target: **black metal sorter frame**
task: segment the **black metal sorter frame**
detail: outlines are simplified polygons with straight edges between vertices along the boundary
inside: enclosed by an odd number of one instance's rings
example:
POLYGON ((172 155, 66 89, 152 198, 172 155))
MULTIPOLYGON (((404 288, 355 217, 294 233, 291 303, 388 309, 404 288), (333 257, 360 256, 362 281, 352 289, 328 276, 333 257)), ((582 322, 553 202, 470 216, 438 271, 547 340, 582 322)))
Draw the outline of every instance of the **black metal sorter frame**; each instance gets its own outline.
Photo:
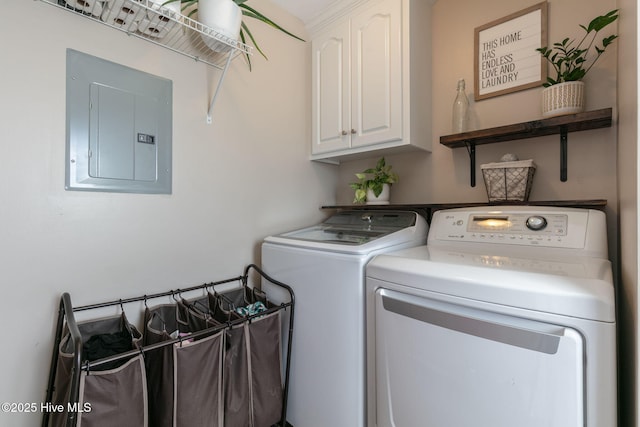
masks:
MULTIPOLYGON (((201 331, 191 333, 188 338, 192 339, 211 334, 277 311, 289 308, 290 312, 288 329, 287 346, 283 390, 283 403, 280 422, 274 426, 281 427, 290 426, 286 419, 290 365, 292 346, 295 297, 291 287, 270 277, 254 264, 249 264, 244 270, 243 275, 225 280, 159 293, 77 307, 73 307, 69 293, 63 293, 60 300, 57 322, 46 395, 46 401, 50 403, 52 399, 60 345, 62 338, 65 321, 74 347, 74 352, 69 399, 68 403, 77 404, 79 400, 79 389, 80 375, 82 370, 88 371, 95 366, 130 357, 166 346, 181 342, 185 338, 178 338, 144 346, 127 352, 90 362, 82 360, 82 338, 74 314, 76 312, 113 306, 142 301, 160 297, 173 296, 181 293, 210 288, 220 285, 239 281, 247 287, 250 271, 254 270, 263 278, 273 284, 282 288, 288 292, 290 297, 289 302, 279 304, 259 313, 230 321, 225 324, 205 329, 201 331)), ((66 427, 75 427, 77 423, 77 413, 69 412, 67 416, 66 427)), ((41 427, 47 427, 49 422, 49 413, 44 411, 41 427)))

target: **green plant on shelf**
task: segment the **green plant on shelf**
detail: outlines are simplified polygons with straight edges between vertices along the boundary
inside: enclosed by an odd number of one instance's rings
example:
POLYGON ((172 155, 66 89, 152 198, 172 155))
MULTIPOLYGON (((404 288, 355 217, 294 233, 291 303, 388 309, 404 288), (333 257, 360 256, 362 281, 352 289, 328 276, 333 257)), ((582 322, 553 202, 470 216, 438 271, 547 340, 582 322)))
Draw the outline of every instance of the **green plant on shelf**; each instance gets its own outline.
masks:
POLYGON ((568 37, 560 42, 554 43, 552 47, 543 47, 536 49, 553 67, 555 71, 555 78, 549 77, 543 86, 548 87, 557 84, 570 81, 578 81, 582 80, 607 48, 619 36, 611 35, 603 38, 601 46, 596 43, 597 34, 606 27, 618 19, 618 9, 611 11, 604 15, 595 18, 586 26, 580 25, 585 33, 581 40, 576 44, 575 40, 568 37), (593 46, 596 57, 589 61, 589 54, 593 46))
POLYGON ((351 188, 355 190, 354 203, 364 203, 367 199, 367 190, 372 190, 373 194, 377 197, 382 193, 384 185, 385 184, 391 185, 398 182, 399 176, 394 172, 392 172, 392 165, 387 165, 384 157, 381 157, 374 168, 369 168, 359 173, 355 174, 359 181, 349 184, 351 188))

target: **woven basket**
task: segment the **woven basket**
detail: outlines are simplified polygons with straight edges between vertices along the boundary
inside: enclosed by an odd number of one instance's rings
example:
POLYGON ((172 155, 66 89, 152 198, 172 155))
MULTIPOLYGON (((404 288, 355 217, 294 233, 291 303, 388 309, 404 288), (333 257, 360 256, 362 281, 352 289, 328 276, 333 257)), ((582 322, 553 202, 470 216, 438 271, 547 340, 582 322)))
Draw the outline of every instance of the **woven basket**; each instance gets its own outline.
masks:
POLYGON ((571 81, 550 86, 544 89, 542 93, 542 113, 543 117, 550 117, 568 114, 574 114, 584 111, 585 97, 584 83, 581 81, 571 81))
POLYGON ((535 165, 532 160, 522 160, 524 161, 500 162, 492 163, 481 165, 481 168, 488 196, 490 202, 503 201, 526 201, 528 200, 535 171, 535 165))

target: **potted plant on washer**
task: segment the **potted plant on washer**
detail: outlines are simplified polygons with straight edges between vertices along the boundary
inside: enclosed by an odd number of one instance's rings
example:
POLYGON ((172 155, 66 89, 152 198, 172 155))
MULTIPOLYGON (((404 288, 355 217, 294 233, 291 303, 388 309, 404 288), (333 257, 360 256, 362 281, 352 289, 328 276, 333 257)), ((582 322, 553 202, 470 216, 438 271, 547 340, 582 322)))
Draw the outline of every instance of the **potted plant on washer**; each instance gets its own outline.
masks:
POLYGON ((359 181, 350 184, 350 187, 355 190, 354 203, 361 204, 366 202, 368 204, 388 204, 389 200, 390 186, 398 181, 399 178, 397 174, 391 170, 393 166, 387 165, 383 156, 377 163, 375 168, 369 168, 360 173, 355 174, 359 181))
POLYGON ((554 43, 552 47, 543 47, 536 49, 552 66, 555 72, 555 77, 548 77, 543 89, 543 116, 548 117, 560 115, 577 113, 584 110, 584 84, 582 80, 607 48, 619 36, 611 35, 603 38, 601 47, 596 42, 596 38, 599 32, 618 19, 618 8, 595 18, 587 26, 579 25, 586 32, 576 45, 576 40, 568 37, 560 42, 554 43), (594 54, 590 48, 595 48, 595 57, 590 60, 589 53, 594 54))
MULTIPOLYGON (((269 59, 260 47, 243 18, 244 17, 252 18, 264 23, 300 41, 305 40, 288 31, 260 12, 247 4, 247 0, 182 0, 182 10, 186 12, 189 18, 198 12, 198 21, 231 39, 235 40, 239 37, 242 42, 246 44, 251 41, 255 48, 264 58, 269 59)), ((202 38, 212 50, 225 49, 226 47, 207 36, 202 38)), ((251 60, 249 54, 244 55, 251 71, 251 60)), ((164 5, 180 0, 167 0, 164 5)))

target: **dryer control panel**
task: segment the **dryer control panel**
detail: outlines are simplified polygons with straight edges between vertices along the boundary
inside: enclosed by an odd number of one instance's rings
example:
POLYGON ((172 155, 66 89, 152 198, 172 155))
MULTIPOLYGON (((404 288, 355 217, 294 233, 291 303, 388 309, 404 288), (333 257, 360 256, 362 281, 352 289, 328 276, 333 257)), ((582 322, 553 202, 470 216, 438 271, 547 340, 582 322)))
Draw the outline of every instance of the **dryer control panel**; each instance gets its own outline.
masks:
POLYGON ((600 247, 603 241, 606 248, 606 230, 604 221, 604 216, 602 212, 583 209, 574 209, 528 206, 506 206, 487 209, 471 208, 454 209, 438 211, 434 213, 429 236, 429 244, 461 242, 489 243, 507 245, 538 246, 573 249, 587 249, 588 238, 595 235, 600 247), (601 221, 589 221, 593 215, 602 216, 601 221), (592 228, 597 223, 599 227, 592 228))
POLYGON ((568 219, 567 215, 558 214, 542 215, 537 214, 531 215, 526 213, 522 214, 511 213, 513 214, 491 214, 487 215, 481 214, 471 214, 467 220, 467 231, 484 234, 490 233, 523 234, 534 234, 550 236, 565 236, 567 232, 568 219))

